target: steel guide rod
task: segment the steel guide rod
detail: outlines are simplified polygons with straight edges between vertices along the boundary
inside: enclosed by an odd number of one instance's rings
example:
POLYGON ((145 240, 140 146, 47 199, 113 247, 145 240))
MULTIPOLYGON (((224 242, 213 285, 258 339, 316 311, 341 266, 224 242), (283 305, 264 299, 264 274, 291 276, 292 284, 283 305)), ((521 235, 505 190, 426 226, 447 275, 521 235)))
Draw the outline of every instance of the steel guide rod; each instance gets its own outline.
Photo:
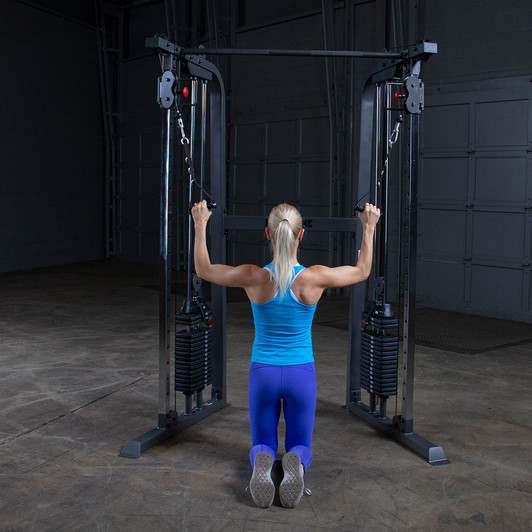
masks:
POLYGON ((159 426, 164 425, 166 414, 170 409, 170 306, 171 292, 169 288, 171 276, 171 267, 169 239, 171 233, 170 228, 170 210, 172 165, 171 157, 173 121, 172 112, 169 108, 163 112, 163 119, 164 123, 162 143, 163 171, 161 179, 160 202, 160 269, 160 283, 159 350, 159 426))
MULTIPOLYGON (((201 103, 200 110, 201 108, 200 137, 200 200, 204 200, 205 174, 206 139, 207 125, 207 112, 206 108, 207 104, 207 80, 201 80, 201 103)), ((196 391, 196 409, 198 410, 203 409, 203 390, 196 391)), ((200 286, 200 296, 203 296, 203 283, 200 286)), ((192 247, 190 252, 193 252, 192 247)), ((191 219, 189 223, 193 222, 191 219)))
MULTIPOLYGON (((196 113, 198 90, 198 80, 193 78, 191 81, 191 85, 190 130, 190 137, 189 141, 190 151, 190 157, 192 161, 194 160, 196 129, 196 113)), ((187 245, 187 268, 188 272, 192 271, 193 265, 193 253, 192 249, 193 243, 193 226, 191 213, 189 213, 187 220, 187 245)), ((193 189, 191 180, 193 175, 189 175, 188 194, 188 205, 192 205, 192 197, 193 189)), ((187 292, 186 301, 188 305, 191 300, 191 296, 192 288, 190 279, 187 279, 187 292)), ((186 408, 186 412, 188 412, 190 408, 186 408)), ((187 309, 189 312, 190 308, 187 309)))
POLYGON ((207 112, 206 108, 207 102, 207 81, 202 79, 201 86, 201 129, 202 133, 201 137, 200 154, 200 199, 203 200, 204 196, 203 190, 205 185, 206 147, 206 136, 207 112))
MULTIPOLYGON (((382 213, 379 225, 376 229, 373 240, 374 256, 374 277, 367 280, 370 287, 370 291, 373 291, 373 300, 377 300, 377 287, 379 276, 384 274, 377 266, 380 262, 381 254, 378 244, 380 239, 378 234, 386 224, 386 214, 383 209, 382 200, 382 191, 379 177, 380 163, 382 155, 382 117, 380 101, 381 101, 382 87, 381 83, 376 85, 375 92, 375 99, 377 103, 374 110, 374 146, 373 189, 370 193, 370 202, 377 206, 381 207, 382 213)), ((369 411, 375 415, 377 406, 377 397, 374 392, 369 392, 369 411)), ((386 400, 380 397, 380 402, 381 406, 386 404, 386 400)))
MULTIPOLYGON (((196 113, 198 90, 198 82, 196 78, 192 78, 190 96, 191 96, 190 115, 189 157, 192 162, 188 164, 193 165, 195 149, 196 127, 196 113)), ((192 293, 192 281, 190 273, 193 267, 193 225, 190 211, 187 218, 187 272, 190 272, 187 276, 187 292, 185 301, 186 305, 185 312, 190 312, 190 305, 192 293)), ((191 415, 193 411, 193 398, 192 394, 185 394, 185 402, 184 415, 191 415)), ((188 206, 192 203, 193 184, 192 180, 193 176, 189 170, 188 197, 188 206)), ((190 331, 192 327, 188 326, 187 329, 190 331)))
MULTIPOLYGON (((386 92, 385 96, 386 108, 386 123, 387 127, 386 134, 386 139, 389 139, 386 145, 385 158, 386 162, 383 174, 381 176, 384 182, 384 196, 385 200, 383 206, 384 214, 386 222, 383 231, 383 248, 387 250, 389 231, 388 215, 389 205, 389 191, 390 187, 389 178, 389 160, 392 148, 393 138, 392 127, 392 119, 393 115, 392 106, 392 87, 397 87, 399 83, 395 81, 386 84, 386 92)), ((383 272, 387 272, 388 262, 388 256, 384 252, 381 258, 381 268, 383 272)), ((402 118, 402 109, 399 113, 401 118, 396 123, 393 130, 398 132, 402 118)), ((387 284, 385 279, 383 290, 385 298, 387 291, 387 284)))
POLYGON ((405 169, 403 199, 405 207, 404 212, 404 224, 405 234, 404 247, 402 255, 403 299, 403 361, 402 400, 402 415, 397 421, 402 431, 413 432, 414 355, 415 345, 416 268, 417 254, 417 240, 415 236, 417 232, 417 188, 418 144, 419 116, 411 114, 408 119, 407 127, 408 141, 408 156, 405 169))

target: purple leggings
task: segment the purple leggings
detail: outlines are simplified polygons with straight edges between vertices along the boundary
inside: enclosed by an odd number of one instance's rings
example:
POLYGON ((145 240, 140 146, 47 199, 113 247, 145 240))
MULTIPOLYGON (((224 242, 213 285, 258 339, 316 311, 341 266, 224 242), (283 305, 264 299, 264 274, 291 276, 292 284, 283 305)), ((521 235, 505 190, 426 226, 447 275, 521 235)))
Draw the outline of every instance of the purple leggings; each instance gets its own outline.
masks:
POLYGON ((250 452, 250 459, 253 467, 256 454, 262 451, 269 452, 275 458, 278 446, 277 431, 280 416, 282 400, 286 428, 285 447, 286 452, 297 452, 306 471, 312 460, 311 445, 316 406, 317 389, 314 363, 282 366, 265 364, 253 362, 250 367, 249 390, 249 406, 252 442, 253 446, 250 452))

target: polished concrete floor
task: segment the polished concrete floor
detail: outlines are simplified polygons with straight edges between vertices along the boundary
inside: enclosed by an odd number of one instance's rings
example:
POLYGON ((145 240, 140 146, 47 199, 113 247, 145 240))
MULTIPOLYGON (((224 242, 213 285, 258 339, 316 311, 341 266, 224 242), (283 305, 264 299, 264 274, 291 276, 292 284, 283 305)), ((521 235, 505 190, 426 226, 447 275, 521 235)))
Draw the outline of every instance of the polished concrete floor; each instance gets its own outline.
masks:
POLYGON ((469 530, 532 531, 532 343, 468 355, 425 347, 416 348, 415 432, 443 447, 451 464, 436 467, 345 411, 346 331, 329 325, 346 320, 346 300, 330 297, 321 302, 314 329, 318 390, 318 401, 313 449, 315 459, 305 478, 312 495, 305 496, 297 508, 288 511, 276 502, 269 510, 255 507, 244 492, 251 472, 247 456, 250 442, 246 400, 249 353, 253 332, 249 306, 237 297, 227 305, 227 383, 230 406, 133 460, 118 456, 125 442, 155 427, 157 421, 158 377, 158 277, 155 269, 126 263, 104 261, 0 275, 0 531, 192 531, 317 530, 396 531, 469 530))

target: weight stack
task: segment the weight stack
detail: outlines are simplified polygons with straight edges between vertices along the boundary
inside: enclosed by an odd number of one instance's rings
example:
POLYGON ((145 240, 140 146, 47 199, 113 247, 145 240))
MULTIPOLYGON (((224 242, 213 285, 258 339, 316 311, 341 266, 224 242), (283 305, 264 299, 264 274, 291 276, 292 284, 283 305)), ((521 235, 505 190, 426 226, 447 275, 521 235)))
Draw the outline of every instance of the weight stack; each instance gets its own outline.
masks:
POLYGON ((202 390, 212 383, 212 330, 208 328, 201 327, 197 328, 179 331, 175 335, 175 390, 183 393, 189 395, 202 390))
POLYGON ((389 397, 397 394, 398 363, 398 353, 399 345, 397 336, 386 334, 386 329, 398 327, 398 320, 394 318, 372 316, 368 318, 367 314, 363 314, 363 319, 373 327, 371 333, 365 330, 361 331, 361 357, 360 361, 361 381, 361 387, 367 391, 380 397, 389 397))

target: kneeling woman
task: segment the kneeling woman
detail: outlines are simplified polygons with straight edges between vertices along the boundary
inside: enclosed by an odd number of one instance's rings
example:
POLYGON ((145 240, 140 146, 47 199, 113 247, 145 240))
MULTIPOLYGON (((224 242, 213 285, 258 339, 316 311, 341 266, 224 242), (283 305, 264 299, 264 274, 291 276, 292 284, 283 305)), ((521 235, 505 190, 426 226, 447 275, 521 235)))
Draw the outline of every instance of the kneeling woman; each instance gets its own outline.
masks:
POLYGON ((316 380, 312 347, 311 326, 317 303, 325 289, 345 287, 366 280, 370 274, 373 252, 373 235, 380 216, 379 209, 367 203, 359 216, 363 226, 363 239, 357 265, 332 268, 320 265, 305 268, 298 263, 297 251, 304 232, 301 215, 295 207, 285 204, 273 208, 268 218, 267 237, 272 242, 273 262, 265 267, 248 264, 235 267, 211 263, 206 245, 206 226, 211 214, 204 201, 193 206, 192 213, 195 225, 194 261, 197 275, 205 280, 223 286, 244 288, 251 303, 255 325, 255 338, 252 350, 249 384, 249 405, 252 441, 250 456, 253 472, 249 488, 256 506, 267 507, 272 504, 276 492, 271 473, 277 450, 277 431, 282 403, 286 426, 285 453, 282 460, 284 477, 279 488, 279 497, 284 507, 293 507, 299 503, 304 490, 303 476, 312 461, 311 444, 316 404, 316 380))

